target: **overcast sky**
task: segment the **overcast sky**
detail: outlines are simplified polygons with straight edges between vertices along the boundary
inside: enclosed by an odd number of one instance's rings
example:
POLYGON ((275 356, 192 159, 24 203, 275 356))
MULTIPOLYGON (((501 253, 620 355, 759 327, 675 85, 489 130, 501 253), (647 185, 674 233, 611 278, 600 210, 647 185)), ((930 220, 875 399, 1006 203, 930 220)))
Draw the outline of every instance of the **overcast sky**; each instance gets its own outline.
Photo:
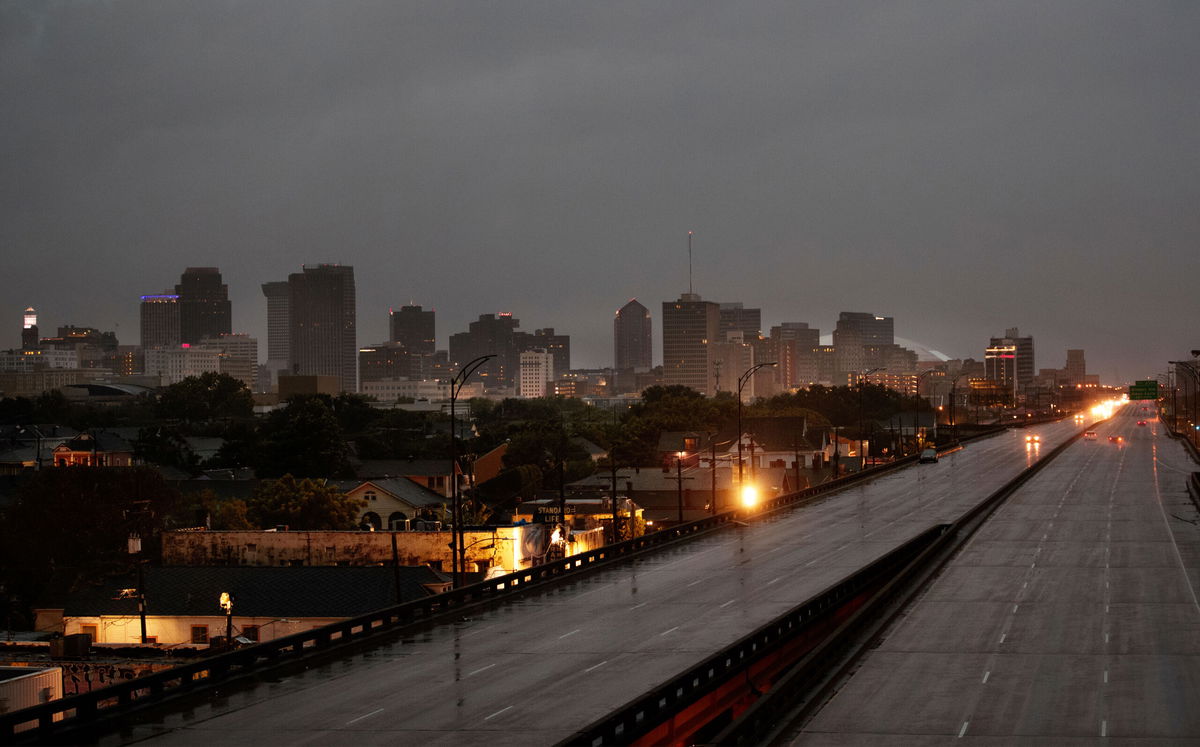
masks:
POLYGON ((215 2, 31 2, 0 2, 0 347, 17 347, 23 307, 36 306, 44 335, 67 323, 117 330, 122 343, 138 343, 138 295, 170 289, 186 266, 219 266, 231 291, 235 330, 255 334, 265 357, 265 304, 259 286, 310 263, 338 262, 355 266, 360 345, 386 338, 388 306, 414 302, 437 309, 439 347, 481 313, 512 311, 528 330, 548 326, 572 336, 574 366, 611 365, 613 312, 633 296, 650 308, 659 350, 661 303, 687 290, 687 230, 695 231, 694 287, 705 299, 762 307, 764 325, 803 320, 828 332, 842 309, 894 316, 896 333, 952 355, 981 358, 987 338, 1015 325, 1035 338, 1038 367, 1063 366, 1066 347, 1085 347, 1090 369, 1108 382, 1150 376, 1200 343, 1200 4, 1195 2, 720 2, 215 2))

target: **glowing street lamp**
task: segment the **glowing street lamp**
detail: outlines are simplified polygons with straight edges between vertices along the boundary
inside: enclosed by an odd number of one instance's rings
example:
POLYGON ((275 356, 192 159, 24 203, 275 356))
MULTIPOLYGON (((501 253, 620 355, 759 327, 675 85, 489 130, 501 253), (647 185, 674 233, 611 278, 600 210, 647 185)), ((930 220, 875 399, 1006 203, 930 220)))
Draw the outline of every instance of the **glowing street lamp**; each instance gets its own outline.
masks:
POLYGON ((222 592, 220 596, 219 603, 220 607, 225 611, 227 620, 226 633, 226 645, 231 647, 232 641, 232 613, 233 603, 232 596, 227 592, 222 592))
POLYGON ((753 509, 758 503, 759 499, 758 490, 756 486, 752 484, 746 484, 741 486, 740 497, 742 507, 748 509, 753 509))

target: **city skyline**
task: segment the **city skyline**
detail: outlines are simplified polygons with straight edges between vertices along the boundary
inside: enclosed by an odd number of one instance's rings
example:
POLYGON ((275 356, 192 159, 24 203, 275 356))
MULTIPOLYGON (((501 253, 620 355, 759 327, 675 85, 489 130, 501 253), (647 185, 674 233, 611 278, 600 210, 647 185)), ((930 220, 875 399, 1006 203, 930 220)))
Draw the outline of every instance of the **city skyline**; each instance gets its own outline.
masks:
MULTIPOLYGON (((762 309, 762 327, 801 320, 828 333, 842 309, 869 309, 897 320, 896 334, 957 357, 981 357, 987 338, 1015 326, 1033 335, 1055 366, 1065 349, 1087 349, 1090 368, 1111 382, 1146 378, 1195 346, 1200 200, 1200 105, 1190 73, 1200 65, 1200 8, 1186 4, 1097 2, 812 6, 766 3, 748 9, 713 3, 612 6, 339 5, 266 2, 228 8, 150 4, 5 4, 0 10, 0 97, 11 103, 0 139, 0 239, 8 270, 0 279, 13 316, 32 305, 46 330, 75 323, 115 331, 125 343, 138 338, 138 296, 171 286, 185 267, 220 266, 233 308, 232 329, 266 341, 267 317, 260 286, 315 262, 358 267, 359 345, 387 340, 387 308, 410 302, 439 310, 439 347, 481 313, 508 312, 571 335, 576 367, 611 364, 611 311, 632 296, 653 310, 686 290, 762 309)), ((20 346, 20 329, 0 324, 0 349, 20 346)))

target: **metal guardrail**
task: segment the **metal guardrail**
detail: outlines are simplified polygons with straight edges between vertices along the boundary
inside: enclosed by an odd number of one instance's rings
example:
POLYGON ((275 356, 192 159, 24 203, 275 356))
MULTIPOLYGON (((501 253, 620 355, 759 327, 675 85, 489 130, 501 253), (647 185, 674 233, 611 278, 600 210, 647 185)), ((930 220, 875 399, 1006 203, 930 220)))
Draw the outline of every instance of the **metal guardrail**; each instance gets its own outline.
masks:
POLYGON ((350 644, 409 625, 432 621, 440 616, 526 592, 535 587, 692 539, 760 514, 785 509, 914 463, 915 455, 796 492, 766 500, 753 509, 735 509, 499 577, 302 632, 211 656, 199 661, 6 714, 0 714, 0 742, 6 743, 17 737, 31 741, 88 724, 140 706, 157 704, 179 695, 194 694, 200 689, 306 656, 322 654, 335 647, 350 644))
POLYGON ((663 684, 631 701, 562 741, 559 745, 584 745, 588 747, 632 743, 725 682, 747 670, 751 664, 766 657, 804 630, 832 616, 847 603, 909 565, 942 537, 950 525, 939 525, 929 529, 776 619, 762 626, 663 684))

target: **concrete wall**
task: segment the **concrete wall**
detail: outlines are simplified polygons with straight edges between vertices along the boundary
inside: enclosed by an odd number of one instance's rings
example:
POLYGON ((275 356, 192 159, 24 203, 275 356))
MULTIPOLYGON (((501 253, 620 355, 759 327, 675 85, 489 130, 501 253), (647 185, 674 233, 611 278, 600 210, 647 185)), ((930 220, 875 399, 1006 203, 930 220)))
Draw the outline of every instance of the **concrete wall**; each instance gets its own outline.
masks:
MULTIPOLYGON (((432 565, 448 573, 452 566, 450 531, 430 532, 419 531, 377 532, 347 531, 298 531, 270 532, 248 530, 230 531, 172 532, 163 535, 163 565, 327 566, 340 564, 355 566, 393 563, 391 538, 395 537, 400 565, 432 565)), ((521 527, 497 527, 495 531, 469 530, 464 533, 468 570, 475 570, 477 563, 485 563, 489 569, 499 567, 510 573, 521 567, 520 547, 521 527)))
MULTIPOLYGON (((147 615, 147 634, 160 646, 193 646, 206 649, 207 644, 191 644, 191 626, 207 626, 209 638, 225 636, 226 618, 221 615, 188 617, 147 615)), ((82 633, 84 625, 95 625, 97 629, 93 644, 117 644, 140 645, 140 619, 136 616, 85 616, 64 618, 64 628, 67 635, 82 633)), ((346 618, 305 618, 287 619, 248 617, 233 615, 234 636, 240 635, 246 626, 259 626, 259 641, 266 641, 319 627, 346 618)))

